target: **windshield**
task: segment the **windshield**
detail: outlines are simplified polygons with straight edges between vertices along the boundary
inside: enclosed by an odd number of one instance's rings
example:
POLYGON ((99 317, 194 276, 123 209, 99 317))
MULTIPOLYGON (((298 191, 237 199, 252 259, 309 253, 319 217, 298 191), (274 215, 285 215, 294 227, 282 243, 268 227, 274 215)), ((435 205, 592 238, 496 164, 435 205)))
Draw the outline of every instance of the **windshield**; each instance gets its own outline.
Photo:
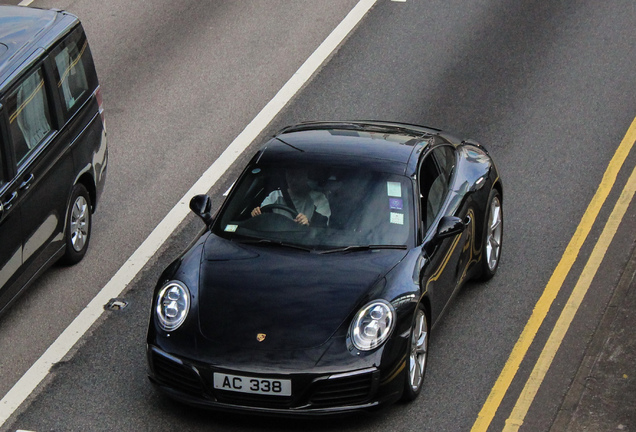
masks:
POLYGON ((351 250, 355 247, 377 248, 388 247, 411 247, 413 242, 413 215, 412 184, 408 177, 387 173, 370 171, 362 168, 312 164, 289 164, 255 165, 248 169, 233 189, 212 230, 218 235, 238 241, 281 244, 299 246, 309 250, 328 251, 336 249, 351 250))

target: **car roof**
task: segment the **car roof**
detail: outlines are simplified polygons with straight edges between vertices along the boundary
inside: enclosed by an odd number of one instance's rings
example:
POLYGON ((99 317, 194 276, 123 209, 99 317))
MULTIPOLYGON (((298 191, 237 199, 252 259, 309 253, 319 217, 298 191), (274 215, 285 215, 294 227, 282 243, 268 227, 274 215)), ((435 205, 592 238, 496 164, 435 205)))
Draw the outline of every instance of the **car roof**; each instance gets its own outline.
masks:
POLYGON ((63 11, 55 10, 48 10, 29 7, 5 5, 0 5, 0 86, 38 49, 45 49, 53 43, 71 26, 75 25, 79 21, 76 17, 63 11), (51 32, 54 27, 56 31, 51 32))
POLYGON ((276 161, 291 159, 305 158, 327 162, 331 159, 343 163, 359 164, 363 161, 368 164, 375 164, 379 169, 404 174, 410 162, 418 160, 411 155, 420 152, 431 143, 431 138, 439 133, 439 130, 420 126, 401 123, 374 121, 347 121, 345 122, 319 122, 303 123, 282 129, 274 138, 267 143, 261 156, 267 160, 276 161))

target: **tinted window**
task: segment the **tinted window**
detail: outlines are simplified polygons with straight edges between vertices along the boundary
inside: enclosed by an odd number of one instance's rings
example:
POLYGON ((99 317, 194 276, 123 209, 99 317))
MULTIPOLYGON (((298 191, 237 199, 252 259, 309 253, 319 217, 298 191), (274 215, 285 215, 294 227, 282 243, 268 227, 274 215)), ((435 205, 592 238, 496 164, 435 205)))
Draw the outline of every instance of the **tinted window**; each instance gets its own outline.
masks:
POLYGON ((426 155, 420 166, 418 178, 419 182, 422 214, 422 218, 426 229, 430 227, 440 211, 448 190, 448 174, 439 166, 434 157, 436 149, 426 155))
POLYGON ((16 89, 7 97, 7 108, 9 116, 10 132, 18 165, 47 137, 52 130, 48 99, 46 93, 42 70, 38 68, 27 76, 16 89))
POLYGON ((432 150, 439 165, 440 170, 443 172, 447 180, 450 180, 455 164, 455 153, 453 148, 449 145, 443 145, 432 150))
MULTIPOLYGON (((2 186, 5 182, 5 174, 4 167, 5 159, 3 153, 4 149, 2 143, 2 136, 0 136, 0 186, 2 186)), ((0 111, 0 120, 2 117, 2 111, 0 111)))
POLYGON ((57 85, 61 92, 62 99, 67 110, 71 112, 77 103, 88 96, 89 88, 85 65, 87 54, 88 43, 85 37, 80 38, 74 38, 64 45, 60 52, 55 55, 55 65, 57 69, 58 79, 57 85))

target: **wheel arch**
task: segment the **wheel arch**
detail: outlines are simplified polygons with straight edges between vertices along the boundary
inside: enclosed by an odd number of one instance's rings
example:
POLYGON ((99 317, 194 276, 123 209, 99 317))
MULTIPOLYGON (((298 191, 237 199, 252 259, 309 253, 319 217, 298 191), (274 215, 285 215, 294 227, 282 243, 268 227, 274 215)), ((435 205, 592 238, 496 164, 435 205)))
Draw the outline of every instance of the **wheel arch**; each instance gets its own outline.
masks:
MULTIPOLYGON (((431 312, 432 314, 432 308, 429 296, 426 293, 421 300, 420 303, 424 310, 428 321, 429 327, 429 332, 432 324, 432 321, 431 323, 432 317, 431 312)), ((417 309, 413 312, 415 313, 417 309)))
POLYGON ((503 187, 502 183, 500 179, 498 179, 494 182, 493 187, 493 189, 496 189, 499 193, 501 202, 503 203, 504 198, 503 187))
POLYGON ((87 172, 81 175, 77 180, 75 184, 82 184, 87 190, 89 194, 91 202, 91 212, 95 213, 97 202, 97 194, 96 185, 92 175, 87 172))

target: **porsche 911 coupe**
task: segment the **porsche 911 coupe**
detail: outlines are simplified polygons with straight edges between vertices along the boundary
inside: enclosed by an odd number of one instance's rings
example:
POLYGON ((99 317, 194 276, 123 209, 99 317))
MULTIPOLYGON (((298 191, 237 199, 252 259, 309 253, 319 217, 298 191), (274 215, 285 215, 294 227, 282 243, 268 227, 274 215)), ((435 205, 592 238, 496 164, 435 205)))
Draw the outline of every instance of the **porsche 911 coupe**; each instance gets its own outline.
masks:
POLYGON ((163 272, 155 288, 147 337, 147 353, 150 381, 174 399, 199 407, 279 415, 327 415, 374 409, 399 400, 414 401, 422 388, 426 368, 430 332, 462 285, 472 279, 487 280, 495 275, 500 261, 503 232, 503 185, 493 161, 483 145, 429 127, 380 121, 302 123, 282 129, 253 156, 216 214, 211 215, 211 199, 206 194, 193 197, 189 207, 205 222, 205 229, 187 250, 163 272))

